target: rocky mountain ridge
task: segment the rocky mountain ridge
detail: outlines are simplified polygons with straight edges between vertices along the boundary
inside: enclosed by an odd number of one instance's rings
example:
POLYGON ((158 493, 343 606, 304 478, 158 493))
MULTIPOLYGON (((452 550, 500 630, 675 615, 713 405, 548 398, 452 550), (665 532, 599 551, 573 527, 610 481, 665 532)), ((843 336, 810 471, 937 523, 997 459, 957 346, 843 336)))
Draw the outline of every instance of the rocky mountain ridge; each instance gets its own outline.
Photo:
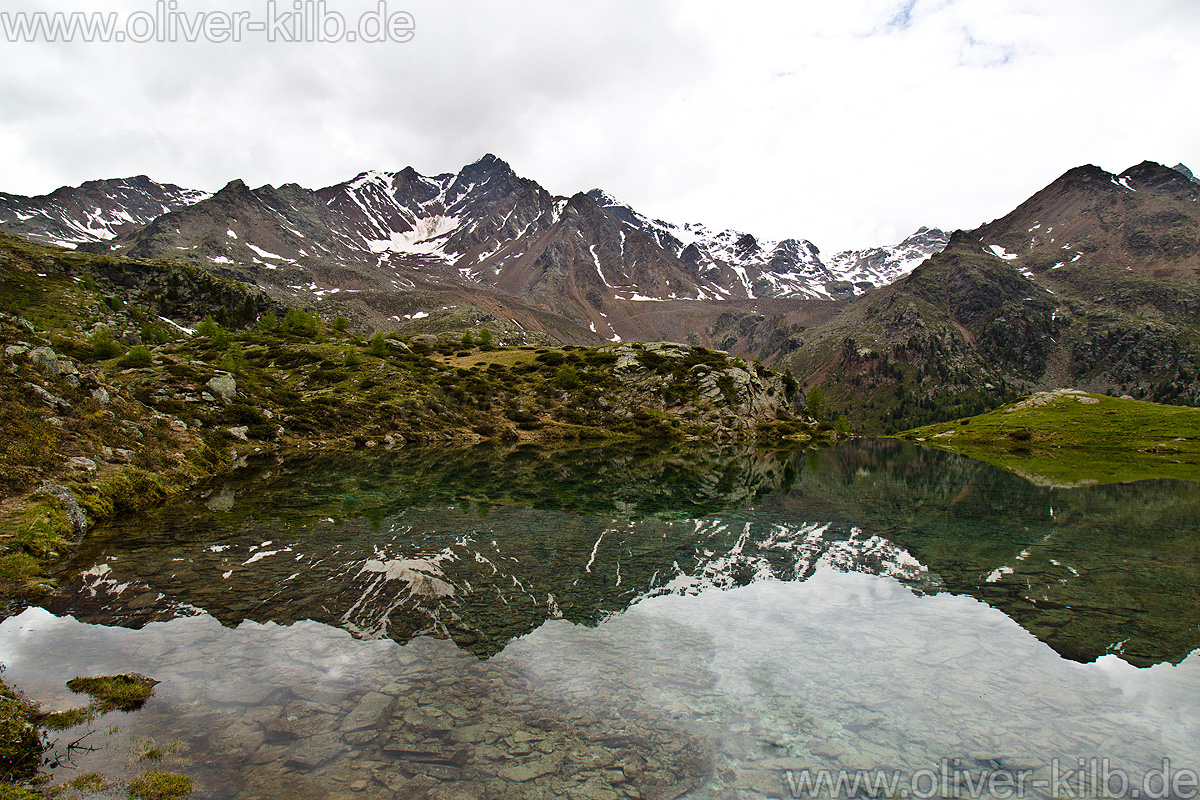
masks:
POLYGON ((801 239, 768 240, 730 229, 715 231, 696 223, 676 224, 648 218, 600 189, 593 189, 587 193, 610 214, 642 231, 716 285, 720 300, 738 297, 757 299, 780 297, 847 300, 895 280, 905 274, 930 255, 943 249, 949 236, 940 230, 923 227, 898 245, 842 251, 824 259, 813 242, 801 239))
POLYGON ((1200 178, 1197 178, 1187 166, 1181 163, 1173 165, 1172 169, 1182 174, 1190 180, 1197 182, 1200 182, 1200 178))
POLYGON ((1178 171, 1147 161, 1117 175, 1090 165, 1072 169, 1004 217, 970 232, 956 231, 947 247, 900 280, 856 301, 829 323, 797 333, 797 347, 776 366, 790 368, 802 384, 823 384, 862 431, 894 431, 985 411, 1022 394, 1064 387, 1183 405, 1199 404, 1200 331, 1200 187, 1178 171))
POLYGON ((0 230, 43 243, 68 247, 109 240, 143 226, 162 214, 193 204, 209 197, 208 193, 156 182, 144 175, 130 178, 88 181, 77 187, 64 186, 46 195, 28 197, 0 192, 0 230))
POLYGON ((1194 282, 1200 279, 1200 185, 1179 170, 1147 161, 1115 175, 1090 164, 1070 170, 1003 217, 980 227, 973 233, 999 256, 1038 274, 1070 265, 1080 268, 1114 266, 1157 277, 1194 282))
POLYGON ((1117 175, 1088 164, 1068 171, 1004 217, 953 237, 924 228, 895 248, 875 248, 822 258, 818 248, 801 238, 773 242, 742 233, 652 220, 600 190, 557 198, 492 155, 455 172, 426 177, 409 168, 396 173, 372 172, 315 192, 292 184, 254 189, 237 180, 210 197, 185 204, 114 236, 78 245, 85 251, 178 261, 261 290, 279 304, 316 308, 327 320, 345 314, 360 334, 380 330, 435 335, 491 328, 501 344, 598 344, 622 340, 673 341, 721 349, 788 369, 806 387, 819 383, 830 389, 834 408, 850 412, 863 431, 894 430, 985 410, 1020 393, 1067 386, 1166 402, 1197 403, 1195 385, 1200 339, 1195 320, 1200 269, 1200 186, 1186 167, 1143 162, 1117 175))
MULTIPOLYGON (((129 215, 138 222, 116 229, 76 226, 70 239, 53 230, 37 232, 31 219, 17 233, 90 251, 179 260, 259 286, 286 301, 335 307, 377 329, 457 303, 464 292, 488 298, 494 308, 518 301, 566 318, 594 341, 634 338, 645 333, 627 322, 647 301, 798 299, 845 300, 886 283, 944 245, 944 233, 923 229, 897 247, 839 254, 826 263, 813 243, 798 238, 773 243, 745 233, 651 220, 599 190, 556 198, 535 182, 518 176, 504 161, 490 154, 457 172, 424 177, 410 167, 398 172, 365 172, 349 181, 314 191, 291 184, 253 188, 234 180, 213 196, 181 191, 156 214, 129 215), (405 308, 396 294, 432 292, 421 308, 405 308)), ((675 331, 672 339, 685 340, 687 331, 675 331)), ((99 204, 91 216, 108 213, 99 204)))

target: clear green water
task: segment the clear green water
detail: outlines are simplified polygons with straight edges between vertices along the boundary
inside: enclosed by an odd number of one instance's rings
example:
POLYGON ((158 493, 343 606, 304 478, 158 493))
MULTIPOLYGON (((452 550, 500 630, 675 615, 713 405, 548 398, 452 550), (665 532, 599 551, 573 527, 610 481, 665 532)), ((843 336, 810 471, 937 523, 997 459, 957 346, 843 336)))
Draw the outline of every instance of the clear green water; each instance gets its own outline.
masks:
POLYGON ((138 671, 163 681, 144 710, 113 720, 122 730, 78 766, 119 772, 131 737, 180 740, 179 767, 199 780, 198 797, 661 798, 787 797, 818 770, 883 770, 900 778, 896 791, 967 797, 973 780, 1026 773, 1028 796, 1066 796, 1062 788, 1120 795, 1114 773, 1137 780, 1167 759, 1175 772, 1200 767, 1200 495, 1195 484, 1164 482, 1066 490, 1034 486, 979 462, 895 442, 859 440, 827 451, 783 454, 707 450, 449 451, 387 453, 259 464, 204 488, 148 519, 129 520, 91 537, 52 601, 0 624, 0 654, 14 683, 55 708, 73 704, 62 684, 75 675, 138 671))

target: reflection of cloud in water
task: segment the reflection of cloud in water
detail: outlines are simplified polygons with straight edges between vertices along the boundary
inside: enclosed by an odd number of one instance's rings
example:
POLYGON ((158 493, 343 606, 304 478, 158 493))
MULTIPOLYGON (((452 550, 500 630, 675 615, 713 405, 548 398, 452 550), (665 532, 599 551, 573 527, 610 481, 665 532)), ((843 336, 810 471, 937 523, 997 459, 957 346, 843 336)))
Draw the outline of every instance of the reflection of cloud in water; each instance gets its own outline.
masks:
MULTIPOLYGON (((534 734, 608 738, 662 758, 684 733, 709 750, 712 797, 760 785, 778 791, 782 769, 806 768, 924 770, 943 759, 973 759, 1008 769, 1037 769, 1054 759, 1109 758, 1113 768, 1140 775, 1170 757, 1183 766, 1200 751, 1200 652, 1181 663, 1138 670, 1109 655, 1090 665, 1066 661, 999 612, 967 596, 918 595, 894 579, 819 569, 805 582, 764 581, 732 590, 646 598, 593 628, 552 620, 482 663, 442 642, 419 638, 407 645, 354 639, 344 631, 312 622, 221 627, 207 615, 151 625, 140 631, 90 626, 33 609, 0 624, 0 658, 11 666, 7 677, 39 699, 65 695, 60 684, 78 672, 140 671, 163 681, 147 710, 121 720, 128 735, 174 736, 250 754, 263 740, 250 716, 276 726, 317 703, 335 717, 315 728, 335 728, 374 691, 394 698, 392 727, 397 730, 413 707, 455 710, 452 727, 495 724, 499 713, 511 727, 526 708, 534 734)), ((340 752, 325 773, 350 775, 373 766, 379 750, 340 752)), ((272 768, 256 758, 236 765, 239 775, 272 768)), ((221 762, 227 751, 193 753, 204 764, 221 762)), ((400 576, 408 569, 433 577, 428 564, 390 570, 400 576)))
POLYGON ((554 622, 511 644, 499 658, 513 659, 548 692, 639 696, 651 707, 690 716, 697 724, 712 724, 726 753, 753 752, 772 741, 786 757, 845 767, 850 753, 879 767, 920 770, 942 759, 985 758, 1011 768, 1037 768, 1058 757, 1064 763, 1095 757, 1140 774, 1169 756, 1184 765, 1200 751, 1200 652, 1179 665, 1139 670, 1110 655, 1088 665, 1065 660, 999 611, 971 598, 951 595, 920 596, 892 579, 820 569, 805 583, 763 582, 733 591, 651 597, 610 618, 593 631, 554 622))
POLYGON ((1130 705, 1145 710, 1148 716, 1158 721, 1164 741, 1171 743, 1175 749, 1175 757, 1181 767, 1197 768, 1196 760, 1200 757, 1200 650, 1196 650, 1176 666, 1164 663, 1140 669, 1111 654, 1101 656, 1094 664, 1115 686, 1119 687, 1130 705), (1181 759, 1185 754, 1190 760, 1181 759))

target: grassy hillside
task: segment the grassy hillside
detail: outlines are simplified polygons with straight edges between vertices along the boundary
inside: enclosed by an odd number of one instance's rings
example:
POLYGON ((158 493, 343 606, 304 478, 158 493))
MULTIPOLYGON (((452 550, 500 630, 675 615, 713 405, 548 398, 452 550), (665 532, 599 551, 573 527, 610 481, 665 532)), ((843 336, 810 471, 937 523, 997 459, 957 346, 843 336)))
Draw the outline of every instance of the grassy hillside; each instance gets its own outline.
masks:
POLYGON ((917 428, 897 435, 904 439, 978 458, 1039 482, 1056 485, 1122 482, 1158 478, 1200 481, 1200 409, 1164 405, 1067 390, 1040 393, 979 416, 917 428))

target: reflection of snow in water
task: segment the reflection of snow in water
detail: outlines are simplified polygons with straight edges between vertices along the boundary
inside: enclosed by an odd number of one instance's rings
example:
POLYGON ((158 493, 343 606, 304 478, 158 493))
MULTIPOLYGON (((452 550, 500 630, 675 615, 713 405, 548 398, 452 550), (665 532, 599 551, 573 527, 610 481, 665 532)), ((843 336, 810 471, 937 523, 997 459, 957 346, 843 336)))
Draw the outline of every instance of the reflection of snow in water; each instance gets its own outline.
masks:
MULTIPOLYGON (((906 551, 877 535, 866 535, 860 528, 830 523, 806 523, 797 525, 745 522, 735 544, 723 553, 706 548, 694 567, 685 570, 676 562, 676 574, 662 585, 653 587, 645 596, 668 594, 692 594, 711 588, 728 588, 756 581, 775 579, 789 581, 803 581, 820 568, 893 577, 920 585, 936 586, 938 582, 919 561, 906 551)), ((729 535, 729 523, 715 520, 694 520, 695 531, 698 541, 717 543, 723 535, 729 535)))
POLYGON ((454 560, 455 554, 447 551, 432 559, 369 559, 364 563, 355 577, 368 576, 369 582, 359 598, 342 616, 339 626, 362 638, 381 638, 386 636, 388 621, 392 612, 403 604, 410 601, 429 603, 453 597, 455 593, 454 587, 444 580, 444 575, 438 563, 441 560, 454 560), (366 625, 355 621, 355 615, 368 608, 366 625), (399 591, 393 583, 398 581, 408 592, 399 591))
MULTIPOLYGON (((917 594, 893 579, 819 569, 805 582, 762 581, 735 590, 649 597, 591 629, 557 619, 510 643, 499 655, 482 663, 444 643, 420 638, 403 647, 389 641, 362 642, 335 628, 310 622, 222 627, 206 615, 151 624, 141 631, 86 625, 33 608, 0 624, 0 657, 13 684, 59 708, 74 703, 61 686, 74 675, 137 670, 163 681, 147 710, 120 720, 129 735, 176 736, 245 754, 230 781, 270 780, 308 739, 271 744, 259 728, 305 721, 304 712, 329 715, 329 723, 305 722, 336 745, 329 763, 308 780, 380 769, 377 751, 335 731, 379 693, 395 698, 380 730, 417 723, 449 742, 450 730, 497 724, 495 708, 528 708, 538 737, 553 729, 588 739, 578 720, 615 712, 625 741, 652 749, 668 728, 690 731, 711 749, 710 783, 697 797, 777 796, 783 771, 801 768, 918 770, 951 758, 1019 770, 1100 757, 1135 775, 1160 767, 1162 757, 1187 766, 1200 750, 1200 651, 1181 663, 1138 670, 1110 655, 1088 665, 1065 660, 1001 613, 969 597, 917 594), (427 714, 451 708, 438 729, 427 714)), ((520 784, 524 797, 547 797, 575 783, 553 765, 545 776, 520 784)), ((478 743, 479 763, 468 762, 465 771, 495 769, 478 743)), ((431 578, 430 569, 392 568, 402 582, 411 570, 431 578)), ((196 764, 227 757, 195 751, 196 764)))
POLYGON ((937 589, 940 581, 904 549, 845 523, 787 523, 757 519, 733 521, 723 519, 608 521, 570 515, 548 516, 534 510, 511 509, 493 514, 485 527, 479 519, 449 511, 395 519, 386 536, 300 537, 265 541, 251 533, 215 545, 203 539, 169 554, 149 550, 118 555, 80 575, 79 595, 98 600, 112 615, 93 618, 135 625, 205 608, 230 625, 242 619, 314 619, 339 626, 360 638, 394 637, 400 641, 415 635, 451 636, 451 631, 469 631, 491 640, 498 612, 521 618, 513 636, 528 631, 544 618, 599 619, 647 596, 729 588, 770 579, 801 581, 821 567, 895 577, 924 590, 937 589), (555 568, 547 568, 539 551, 549 537, 558 537, 566 525, 575 529, 574 550, 554 541, 555 568))

